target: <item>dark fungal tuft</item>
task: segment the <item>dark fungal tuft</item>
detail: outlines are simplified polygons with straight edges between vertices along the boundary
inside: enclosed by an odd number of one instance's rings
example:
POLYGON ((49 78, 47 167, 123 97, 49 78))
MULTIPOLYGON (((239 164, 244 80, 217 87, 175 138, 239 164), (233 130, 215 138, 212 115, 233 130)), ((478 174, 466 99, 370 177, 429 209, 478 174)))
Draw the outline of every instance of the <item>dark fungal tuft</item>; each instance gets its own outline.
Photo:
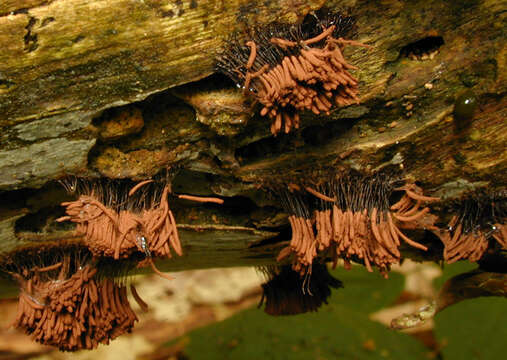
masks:
POLYGON ((289 266, 276 267, 263 269, 270 279, 262 285, 263 291, 263 295, 259 304, 260 307, 265 304, 264 310, 267 314, 275 316, 288 315, 294 315, 308 312, 317 311, 322 305, 327 303, 332 288, 337 289, 343 287, 342 282, 331 275, 328 270, 326 265, 315 262, 307 276, 302 277, 289 266))

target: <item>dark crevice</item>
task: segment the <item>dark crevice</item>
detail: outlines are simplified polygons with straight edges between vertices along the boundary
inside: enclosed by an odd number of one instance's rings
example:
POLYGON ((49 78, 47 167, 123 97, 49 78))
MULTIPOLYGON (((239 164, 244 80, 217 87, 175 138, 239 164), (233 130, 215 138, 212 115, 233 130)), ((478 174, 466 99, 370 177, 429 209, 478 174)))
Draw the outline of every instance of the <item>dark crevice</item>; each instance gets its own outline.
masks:
POLYGON ((172 180, 172 191, 176 193, 188 193, 193 192, 192 195, 207 196, 212 196, 213 192, 210 184, 212 184, 219 179, 217 176, 212 174, 184 169, 178 172, 172 180))
MULTIPOLYGON (((11 9, 9 12, 0 13, 0 17, 11 15, 24 14, 28 14, 28 13, 31 8, 47 6, 57 0, 48 0, 46 1, 42 1, 35 4, 34 3, 32 7, 28 8, 25 7, 13 10, 11 5, 7 4, 7 8, 8 10, 10 5, 11 9)), ((12 4, 16 3, 14 2, 16 1, 11 1, 12 4)))
POLYGON ((248 214, 257 208, 256 204, 248 197, 238 196, 233 196, 235 197, 224 198, 224 204, 222 204, 220 209, 225 212, 229 212, 233 214, 239 215, 248 214))
POLYGON ((28 52, 32 52, 38 48, 38 39, 37 34, 33 33, 32 32, 33 27, 36 23, 38 20, 34 17, 29 16, 29 20, 27 25, 25 28, 27 31, 24 37, 24 43, 25 45, 24 50, 28 52))
POLYGON ((41 28, 46 26, 50 23, 55 21, 55 18, 53 17, 47 17, 43 19, 41 23, 41 28))
POLYGON ((85 39, 85 36, 81 34, 79 35, 71 41, 74 43, 77 43, 85 39))
POLYGON ((44 234, 53 232, 59 230, 63 230, 70 227, 54 221, 57 218, 65 215, 65 211, 63 207, 59 206, 53 207, 45 207, 34 213, 28 214, 19 219, 16 223, 15 230, 16 233, 25 232, 38 233, 42 233, 44 234))
POLYGON ((178 93, 188 89, 191 90, 199 89, 208 90, 218 90, 225 89, 236 88, 237 86, 235 82, 225 75, 217 72, 210 75, 200 80, 188 83, 182 85, 172 89, 174 93, 178 94, 178 93))
POLYGON ((15 84, 15 83, 9 80, 5 79, 0 79, 0 90, 6 90, 14 86, 15 84))
POLYGON ((339 119, 339 120, 322 124, 308 126, 301 131, 290 134, 281 134, 276 137, 265 138, 248 144, 236 150, 236 157, 243 164, 249 163, 257 160, 295 151, 301 151, 310 147, 318 146, 319 147, 324 146, 341 137, 357 123, 351 119, 339 119))
POLYGON ((352 119, 340 119, 337 121, 331 122, 321 125, 317 125, 306 127, 302 132, 302 137, 306 145, 315 146, 323 146, 342 136, 357 123, 352 119))
POLYGON ((429 36, 424 38, 408 44, 401 48, 400 53, 400 57, 405 57, 409 58, 413 60, 424 60, 428 58, 432 58, 436 53, 440 47, 444 45, 444 40, 442 36, 429 36))
POLYGON ((242 163, 246 163, 257 160, 257 159, 270 157, 274 155, 290 151, 294 149, 294 142, 296 136, 281 134, 276 137, 270 137, 259 140, 242 147, 236 149, 235 155, 242 163))
POLYGON ((64 208, 59 205, 62 202, 72 200, 74 197, 66 192, 61 184, 56 181, 50 181, 42 188, 38 190, 32 189, 26 189, 8 192, 0 196, 0 201, 4 206, 11 203, 18 208, 24 208, 30 212, 16 221, 15 229, 16 233, 22 232, 43 233, 48 233, 69 228, 69 227, 55 222, 54 220, 59 217, 64 215, 64 208))
POLYGON ((28 14, 28 8, 21 8, 8 12, 4 13, 0 13, 0 17, 12 15, 24 14, 28 14))
POLYGON ((268 230, 270 231, 279 233, 276 236, 257 242, 249 246, 249 248, 255 248, 272 245, 277 244, 281 242, 288 241, 290 241, 292 236, 292 231, 290 225, 286 224, 288 225, 280 227, 275 229, 271 228, 268 230))
POLYGON ((486 252, 482 259, 478 262, 481 269, 485 271, 491 272, 502 273, 507 273, 507 257, 500 251, 496 252, 486 252))
POLYGON ((8 212, 13 210, 25 208, 27 206, 26 201, 27 198, 35 193, 35 190, 31 189, 18 189, 20 190, 6 191, 0 191, 0 205, 1 203, 0 211, 1 213, 8 212))

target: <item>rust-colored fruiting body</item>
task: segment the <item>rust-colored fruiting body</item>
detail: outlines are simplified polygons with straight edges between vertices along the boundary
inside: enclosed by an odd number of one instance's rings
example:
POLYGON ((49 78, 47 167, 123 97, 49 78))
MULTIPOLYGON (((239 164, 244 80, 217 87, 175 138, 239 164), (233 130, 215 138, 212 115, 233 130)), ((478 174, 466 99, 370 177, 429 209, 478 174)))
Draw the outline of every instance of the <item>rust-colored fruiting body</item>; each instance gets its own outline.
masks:
MULTIPOLYGON (((75 178, 68 178, 61 181, 64 186, 69 192, 78 194, 79 198, 74 201, 62 203, 67 215, 56 220, 76 222, 76 232, 84 236, 84 243, 95 257, 111 257, 116 260, 128 258, 135 252, 143 253, 149 260, 153 257, 170 258, 173 252, 180 256, 183 252, 174 216, 169 206, 170 187, 168 183, 157 182, 151 179, 140 182, 136 184, 129 181, 119 181, 104 179, 91 180, 75 178)), ((224 203, 222 199, 209 197, 200 197, 188 195, 178 195, 179 198, 202 202, 224 203)))
MULTIPOLYGON (((138 263, 139 267, 148 265, 160 276, 172 279, 158 270, 155 265, 154 258, 172 258, 172 251, 181 257, 183 252, 174 216, 169 206, 170 186, 167 182, 157 182, 151 179, 142 181, 136 184, 126 180, 66 178, 60 182, 71 193, 77 193, 80 197, 74 201, 61 203, 67 214, 56 221, 70 221, 76 223, 76 232, 84 237, 84 244, 95 257, 109 257, 115 260, 131 258, 135 254, 144 255, 145 260, 138 263)), ((202 197, 187 195, 178 195, 179 198, 202 202, 223 203, 222 199, 210 197, 202 197)))
POLYGON ((88 250, 76 248, 46 250, 44 255, 37 254, 38 258, 53 261, 50 265, 28 267, 18 259, 6 267, 17 270, 9 272, 19 281, 20 291, 17 316, 12 325, 17 328, 21 329, 39 343, 56 347, 63 351, 71 351, 96 348, 100 343, 107 344, 118 336, 131 331, 138 318, 130 306, 127 296, 126 287, 116 284, 112 279, 96 277, 97 270, 88 250))
POLYGON ((300 128, 300 112, 310 111, 316 114, 329 114, 333 106, 344 106, 359 103, 358 92, 358 81, 349 71, 357 68, 348 63, 343 54, 343 49, 347 46, 355 46, 370 47, 356 41, 344 39, 353 35, 354 25, 354 18, 327 12, 320 17, 310 16, 300 25, 292 25, 275 23, 261 29, 257 29, 251 39, 247 41, 233 40, 229 47, 218 59, 217 69, 232 78, 245 93, 254 96, 262 106, 260 115, 269 117, 272 121, 271 132, 275 135, 281 132, 287 133, 293 128, 300 128))
POLYGON ((399 247, 403 243, 425 251, 427 247, 408 238, 399 228, 435 230, 434 223, 436 219, 423 204, 440 199, 424 196, 421 188, 410 182, 397 187, 400 182, 399 178, 382 173, 367 175, 348 173, 315 188, 308 186, 292 186, 293 191, 282 191, 282 205, 288 213, 292 231, 292 238, 289 246, 281 251, 277 260, 281 260, 292 255, 293 269, 304 275, 309 266, 318 255, 329 256, 336 263, 340 258, 345 260, 346 267, 354 260, 363 262, 370 272, 375 265, 385 276, 391 265, 400 261, 401 257, 399 247), (398 202, 391 206, 388 201, 395 192, 402 192, 403 196, 398 202))
POLYGON ((505 222, 507 215, 507 192, 488 193, 482 189, 472 193, 466 194, 461 200, 455 201, 452 207, 455 212, 448 224, 446 229, 437 229, 434 231, 439 237, 444 245, 444 260, 448 263, 452 263, 463 259, 467 259, 472 262, 479 261, 483 256, 490 245, 490 239, 494 239, 495 241, 502 249, 507 250, 507 229, 505 222))
MULTIPOLYGON (((81 194, 77 200, 61 203, 66 209, 66 215, 57 221, 71 221, 76 223, 76 232, 83 235, 85 244, 90 250, 94 256, 104 256, 116 259, 127 258, 135 252, 140 252, 149 256, 171 258, 171 249, 178 255, 182 256, 182 249, 174 217, 168 203, 169 187, 166 183, 150 200, 139 201, 145 197, 147 193, 141 193, 141 188, 154 183, 150 181, 144 181, 134 186, 125 194, 114 194, 125 190, 108 188, 98 181, 91 185, 88 193, 81 194)), ((85 180, 74 180, 78 182, 85 180)))

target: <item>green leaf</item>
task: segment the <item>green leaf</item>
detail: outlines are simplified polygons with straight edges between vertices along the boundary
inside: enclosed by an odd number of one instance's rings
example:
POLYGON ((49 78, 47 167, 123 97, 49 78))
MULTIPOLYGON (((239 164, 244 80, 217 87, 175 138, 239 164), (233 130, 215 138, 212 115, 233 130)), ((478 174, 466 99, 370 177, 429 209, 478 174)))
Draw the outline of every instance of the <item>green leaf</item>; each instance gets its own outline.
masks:
POLYGON ((444 265, 442 275, 436 279, 435 278, 434 285, 435 289, 438 291, 446 281, 455 276, 464 273, 468 272, 477 268, 479 266, 475 263, 473 263, 466 261, 459 261, 459 262, 444 265))
POLYGON ((488 297, 467 300, 445 309, 435 317, 435 331, 437 339, 442 346, 442 352, 444 360, 481 359, 502 359, 505 355, 507 332, 507 304, 505 298, 497 297, 488 297))
POLYGON ((247 310, 225 321, 190 333, 190 341, 185 351, 190 359, 292 359, 297 360, 324 359, 406 359, 409 353, 411 359, 425 359, 426 350, 419 342, 405 334, 390 331, 382 325, 368 320, 366 315, 343 306, 336 305, 328 307, 317 313, 288 317, 271 317, 256 309, 247 310))
POLYGON ((378 272, 370 273, 363 267, 356 266, 350 271, 341 268, 331 271, 331 274, 341 280, 344 284, 344 288, 335 290, 329 300, 330 304, 340 304, 361 312, 370 313, 383 308, 393 303, 402 291, 404 287, 404 276, 398 273, 391 272, 388 279, 383 278, 378 272))
POLYGON ((240 313, 222 322, 194 331, 187 335, 190 340, 185 350, 190 359, 240 359, 244 360, 255 359, 369 359, 407 359, 407 354, 414 360, 427 359, 427 349, 415 339, 405 334, 389 330, 384 326, 368 319, 368 314, 389 304, 397 297, 403 287, 403 275, 392 273, 387 281, 379 275, 370 273, 358 267, 350 271, 341 269, 333 271, 333 275, 344 282, 345 288, 334 291, 329 305, 321 308, 319 312, 295 316, 279 317, 268 316, 261 309, 251 309, 240 313))

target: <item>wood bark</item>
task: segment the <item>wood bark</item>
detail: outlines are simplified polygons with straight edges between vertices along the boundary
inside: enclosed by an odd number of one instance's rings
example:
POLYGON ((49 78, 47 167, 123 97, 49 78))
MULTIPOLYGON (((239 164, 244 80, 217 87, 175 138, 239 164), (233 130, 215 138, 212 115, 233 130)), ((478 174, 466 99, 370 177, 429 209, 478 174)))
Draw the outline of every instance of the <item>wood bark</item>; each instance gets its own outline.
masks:
POLYGON ((230 200, 234 207, 188 207, 184 201, 176 204, 175 215, 181 226, 186 257, 165 262, 165 271, 218 266, 271 264, 281 245, 275 233, 268 231, 287 223, 279 206, 262 188, 274 181, 294 181, 303 176, 319 180, 332 169, 371 171, 393 163, 403 168, 409 178, 419 181, 427 194, 452 199, 467 190, 483 187, 505 189, 507 127, 506 123, 505 14, 502 1, 482 0, 435 1, 430 0, 342 1, 249 1, 193 0, 189 1, 79 0, 21 0, 0 3, 0 254, 69 237, 72 231, 54 230, 53 221, 60 213, 58 204, 67 197, 54 181, 65 175, 141 179, 148 178, 169 167, 174 175, 173 191, 198 195, 218 195, 230 200), (212 75, 215 56, 229 43, 231 33, 246 38, 253 28, 275 20, 294 23, 324 4, 331 9, 347 9, 357 20, 357 40, 372 46, 371 50, 350 47, 344 52, 348 60, 360 69, 353 74, 360 79, 361 104, 334 110, 329 116, 302 115, 302 129, 286 136, 271 137, 268 121, 258 115, 258 109, 223 77, 212 75), (466 89, 472 89, 479 106, 472 120, 462 125, 453 113, 457 98, 466 89), (431 38, 443 42, 421 55, 409 53, 419 40, 431 38))

